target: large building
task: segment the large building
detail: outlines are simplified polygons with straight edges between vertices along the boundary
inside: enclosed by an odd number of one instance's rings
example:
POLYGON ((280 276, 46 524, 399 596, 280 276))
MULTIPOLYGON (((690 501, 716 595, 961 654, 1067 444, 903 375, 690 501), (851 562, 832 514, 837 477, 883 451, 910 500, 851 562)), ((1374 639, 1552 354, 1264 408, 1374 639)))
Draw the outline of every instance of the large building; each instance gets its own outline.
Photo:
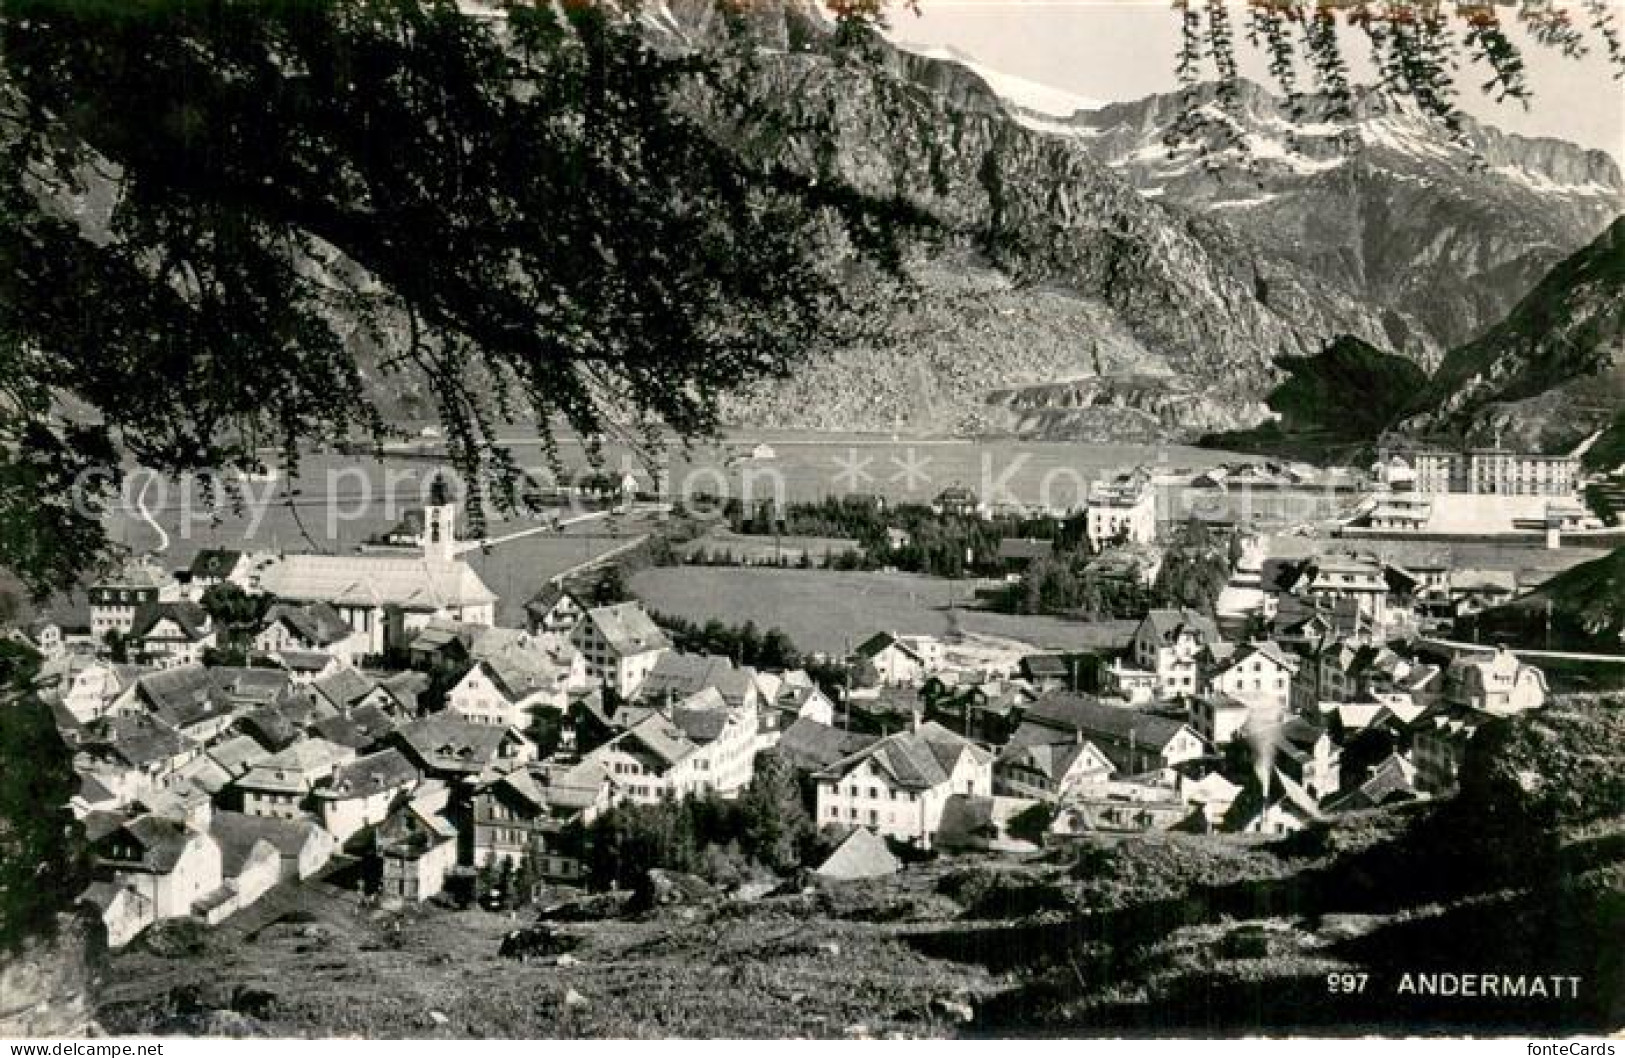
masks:
POLYGON ((1471 493, 1475 494, 1572 496, 1577 488, 1579 465, 1577 459, 1569 455, 1545 455, 1514 451, 1497 447, 1465 449, 1425 448, 1383 451, 1381 462, 1391 476, 1396 475, 1413 482, 1414 491, 1421 493, 1471 493))
POLYGON ((178 601, 181 597, 181 587, 168 572, 147 561, 131 561, 95 581, 88 589, 92 632, 100 640, 113 630, 127 636, 136 623, 138 612, 157 603, 178 601))
POLYGON ((401 644, 438 617, 475 625, 494 625, 496 597, 470 566, 458 559, 361 555, 255 555, 243 577, 245 590, 272 595, 282 602, 300 604, 329 603, 355 631, 366 636, 366 654, 379 655, 390 645, 401 644))
POLYGON ((588 610, 571 634, 571 641, 585 656, 589 677, 607 685, 624 699, 635 695, 660 658, 671 646, 665 635, 637 602, 627 602, 588 610))
POLYGON ((1114 543, 1148 544, 1154 541, 1156 532, 1156 512, 1155 493, 1146 475, 1136 473, 1120 476, 1111 481, 1092 483, 1086 502, 1086 533, 1091 549, 1097 552, 1114 543))

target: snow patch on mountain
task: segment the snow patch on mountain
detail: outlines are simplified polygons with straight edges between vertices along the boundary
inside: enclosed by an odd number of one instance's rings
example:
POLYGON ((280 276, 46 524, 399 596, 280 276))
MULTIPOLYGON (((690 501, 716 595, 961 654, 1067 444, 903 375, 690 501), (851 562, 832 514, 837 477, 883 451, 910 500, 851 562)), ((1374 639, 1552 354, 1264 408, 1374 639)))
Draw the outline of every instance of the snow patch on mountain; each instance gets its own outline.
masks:
MULTIPOLYGON (((982 79, 1000 98, 1023 111, 1036 115, 1060 118, 1069 117, 1077 112, 1097 110, 1105 106, 1103 102, 997 70, 984 64, 966 53, 951 47, 929 48, 900 42, 899 46, 923 57, 956 63, 968 69, 982 79)), ((1061 131, 1048 127, 1045 131, 1061 131)))

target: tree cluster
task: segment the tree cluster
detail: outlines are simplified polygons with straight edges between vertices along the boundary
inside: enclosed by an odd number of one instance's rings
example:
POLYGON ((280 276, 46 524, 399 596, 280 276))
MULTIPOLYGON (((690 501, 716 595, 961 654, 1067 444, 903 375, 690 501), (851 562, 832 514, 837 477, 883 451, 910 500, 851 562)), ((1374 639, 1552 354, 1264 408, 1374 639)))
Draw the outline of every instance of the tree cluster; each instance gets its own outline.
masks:
POLYGON ((665 630, 677 650, 684 653, 723 656, 733 659, 737 664, 775 671, 785 671, 802 667, 803 656, 785 632, 775 627, 762 631, 750 620, 733 626, 715 618, 701 624, 681 617, 655 613, 650 616, 665 630))
POLYGON ((780 873, 796 868, 817 846, 816 830, 790 764, 772 750, 757 755, 752 782, 737 799, 729 801, 713 795, 669 799, 653 805, 617 804, 578 834, 591 886, 636 889, 652 867, 696 874, 718 883, 738 882, 752 867, 780 873))

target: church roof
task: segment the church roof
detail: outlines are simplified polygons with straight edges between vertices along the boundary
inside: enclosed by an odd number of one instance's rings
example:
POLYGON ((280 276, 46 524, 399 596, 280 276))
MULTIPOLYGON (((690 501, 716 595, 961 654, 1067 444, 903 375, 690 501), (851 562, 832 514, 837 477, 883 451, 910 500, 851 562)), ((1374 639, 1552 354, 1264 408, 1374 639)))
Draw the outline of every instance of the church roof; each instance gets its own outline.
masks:
POLYGON ((406 610, 429 612, 447 608, 490 604, 498 598, 471 567, 459 560, 443 561, 420 557, 400 557, 369 555, 301 555, 269 556, 256 564, 255 587, 284 600, 356 606, 396 606, 406 610))

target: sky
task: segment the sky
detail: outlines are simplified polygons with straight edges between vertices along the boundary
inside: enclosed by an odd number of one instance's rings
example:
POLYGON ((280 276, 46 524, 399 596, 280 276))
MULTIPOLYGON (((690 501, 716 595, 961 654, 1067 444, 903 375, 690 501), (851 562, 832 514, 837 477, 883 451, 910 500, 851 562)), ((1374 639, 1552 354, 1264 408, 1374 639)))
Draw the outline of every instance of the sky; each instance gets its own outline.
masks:
MULTIPOLYGON (((919 15, 893 7, 891 35, 901 43, 922 48, 952 47, 999 71, 1103 102, 1129 100, 1175 89, 1174 59, 1179 41, 1179 21, 1167 0, 919 0, 919 15)), ((1470 64, 1458 74, 1459 104, 1468 114, 1504 130, 1530 136, 1549 136, 1607 151, 1625 165, 1625 81, 1618 80, 1599 47, 1577 61, 1529 40, 1508 15, 1509 35, 1522 47, 1533 97, 1527 109, 1515 100, 1499 104, 1476 87, 1487 78, 1482 67, 1470 64)), ((1246 44, 1238 11, 1237 52, 1243 75, 1271 85, 1263 55, 1246 44)), ((1370 80, 1370 64, 1354 62, 1356 80, 1370 80)), ((1345 54, 1353 59, 1360 54, 1359 40, 1350 38, 1345 54)), ((1624 0, 1617 16, 1625 28, 1624 0)))

